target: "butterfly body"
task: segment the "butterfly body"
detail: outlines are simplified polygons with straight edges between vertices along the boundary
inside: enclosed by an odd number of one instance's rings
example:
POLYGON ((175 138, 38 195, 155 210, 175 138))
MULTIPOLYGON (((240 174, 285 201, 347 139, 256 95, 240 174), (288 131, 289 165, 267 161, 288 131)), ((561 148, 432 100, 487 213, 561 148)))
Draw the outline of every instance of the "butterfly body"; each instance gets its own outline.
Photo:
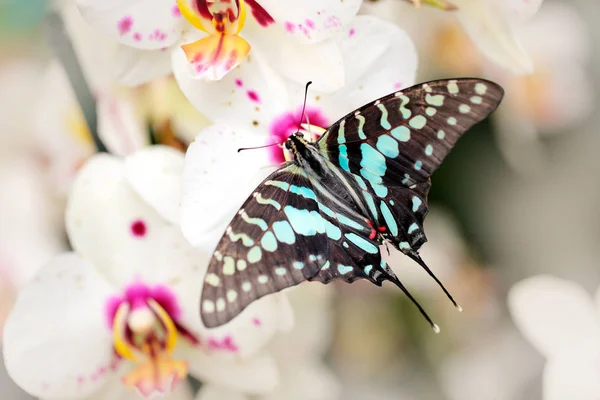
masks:
POLYGON ((430 176, 464 132, 495 109, 502 97, 503 90, 494 83, 477 79, 460 79, 429 82, 388 95, 349 114, 334 124, 315 142, 306 141, 301 133, 291 135, 284 145, 293 155, 293 160, 266 178, 246 201, 228 227, 211 260, 203 288, 200 313, 207 328, 221 325, 237 315, 255 299, 305 281, 328 283, 333 280, 353 281, 359 279, 366 279, 379 286, 386 280, 391 281, 409 296, 429 321, 434 325, 382 258, 378 245, 387 242, 417 262, 445 289, 421 259, 417 251, 426 241, 422 223, 428 211, 427 196, 431 184, 430 176))

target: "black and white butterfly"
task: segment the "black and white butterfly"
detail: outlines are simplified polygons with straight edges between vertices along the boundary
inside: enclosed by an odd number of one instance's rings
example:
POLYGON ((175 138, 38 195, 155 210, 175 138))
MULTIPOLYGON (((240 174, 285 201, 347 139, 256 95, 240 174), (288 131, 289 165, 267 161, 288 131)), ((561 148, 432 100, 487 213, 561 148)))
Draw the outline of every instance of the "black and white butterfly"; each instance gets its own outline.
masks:
POLYGON ((480 79, 465 78, 427 82, 391 94, 366 105, 337 121, 315 142, 306 141, 301 133, 292 134, 284 146, 293 153, 294 159, 267 177, 247 199, 228 226, 213 255, 204 282, 200 307, 203 324, 208 327, 215 327, 230 321, 256 299, 306 281, 330 282, 337 279, 350 282, 363 278, 379 286, 386 280, 393 282, 413 301, 433 327, 438 329, 381 257, 379 245, 386 241, 421 265, 453 299, 421 259, 417 251, 426 241, 422 223, 428 211, 427 198, 431 183, 430 177, 463 133, 495 111, 503 96, 503 89, 495 83, 480 79))

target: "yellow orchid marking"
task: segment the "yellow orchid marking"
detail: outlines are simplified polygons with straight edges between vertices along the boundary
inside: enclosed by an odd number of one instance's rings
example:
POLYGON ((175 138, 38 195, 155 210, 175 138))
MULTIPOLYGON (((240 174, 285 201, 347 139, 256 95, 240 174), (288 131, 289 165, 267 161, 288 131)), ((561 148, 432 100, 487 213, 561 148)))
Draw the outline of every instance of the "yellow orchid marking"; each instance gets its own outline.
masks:
POLYGON ((178 339, 177 327, 165 309, 158 303, 152 299, 147 299, 148 307, 147 311, 138 312, 137 317, 134 317, 136 311, 131 311, 128 303, 122 303, 118 308, 113 321, 113 342, 115 350, 120 356, 136 364, 134 369, 122 378, 122 382, 128 387, 147 398, 160 394, 170 393, 178 383, 187 377, 188 366, 186 361, 171 359, 178 339), (133 339, 127 338, 125 333, 128 328, 133 332, 133 339))
POLYGON ((219 80, 228 72, 240 64, 250 50, 250 46, 247 41, 238 36, 244 26, 246 18, 246 6, 243 0, 230 0, 225 2, 227 8, 214 10, 215 6, 222 6, 223 4, 205 2, 206 9, 201 12, 196 8, 190 5, 190 0, 176 0, 183 17, 192 25, 198 29, 209 34, 208 37, 181 46, 189 62, 194 68, 198 75, 207 75, 209 79, 219 80), (234 2, 237 6, 237 10, 233 10, 234 2), (205 14, 210 13, 210 20, 205 14))

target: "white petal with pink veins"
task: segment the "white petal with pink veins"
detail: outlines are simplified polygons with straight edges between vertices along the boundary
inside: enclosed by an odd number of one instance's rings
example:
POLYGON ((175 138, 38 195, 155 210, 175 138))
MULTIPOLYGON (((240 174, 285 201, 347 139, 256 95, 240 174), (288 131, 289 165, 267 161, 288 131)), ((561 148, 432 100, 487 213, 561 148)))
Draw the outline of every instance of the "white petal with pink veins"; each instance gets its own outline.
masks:
POLYGON ((89 262, 83 260, 73 253, 67 253, 57 257, 39 271, 31 282, 21 291, 4 328, 3 345, 5 362, 10 376, 24 389, 33 395, 48 399, 58 399, 84 397, 98 390, 110 376, 114 354, 112 348, 111 331, 104 314, 104 304, 112 289, 89 262))
POLYGON ((121 287, 140 277, 149 282, 164 282, 169 276, 169 269, 173 264, 188 262, 193 257, 192 250, 180 233, 179 228, 168 223, 148 204, 137 194, 126 179, 124 160, 108 155, 97 155, 83 167, 73 186, 66 209, 66 223, 70 241, 76 251, 93 261, 99 270, 114 284, 121 287))
POLYGON ((149 140, 145 123, 139 115, 132 101, 124 98, 117 97, 116 92, 99 92, 97 104, 98 122, 98 133, 102 141, 112 154, 124 156, 130 154, 143 147, 149 145, 149 140))
POLYGON ((136 192, 164 218, 168 221, 175 224, 179 223, 181 191, 181 178, 184 162, 184 153, 169 147, 159 145, 149 147, 133 154, 125 159, 125 173, 128 181, 136 192))
POLYGON ((77 4, 85 20, 96 29, 100 30, 123 43, 134 47, 148 49, 160 49, 171 45, 179 40, 182 31, 187 24, 181 14, 175 0, 170 1, 166 0, 77 0, 77 4))
POLYGON ((213 251, 228 224, 245 200, 272 169, 270 164, 268 149, 255 149, 238 152, 237 148, 266 145, 268 139, 267 135, 259 135, 222 125, 213 125, 200 133, 188 149, 185 160, 182 188, 181 219, 182 232, 192 245, 201 247, 207 251, 213 251))
POLYGON ((173 53, 173 70, 176 78, 183 92, 197 109, 209 119, 215 122, 221 122, 234 126, 241 127, 251 131, 265 132, 272 118, 279 113, 285 111, 288 105, 288 99, 284 84, 281 79, 266 63, 259 55, 251 51, 249 55, 240 66, 229 73, 220 81, 216 82, 196 79, 190 74, 187 60, 183 51, 179 50, 173 53))
POLYGON ((508 303, 510 311, 517 326, 526 338, 543 354, 548 357, 562 356, 566 353, 576 353, 580 349, 584 349, 589 352, 600 351, 600 327, 595 306, 590 295, 580 286, 572 282, 550 276, 541 275, 527 279, 516 284, 509 292, 508 303))
POLYGON ((413 85, 415 81, 417 66, 417 55, 413 42, 404 31, 395 25, 370 16, 359 16, 345 28, 344 32, 337 34, 336 38, 340 44, 346 70, 347 83, 345 87, 330 96, 323 96, 321 105, 326 114, 335 118, 339 118, 361 106, 378 98, 403 88, 413 85))
POLYGON ((533 70, 533 65, 531 59, 526 52, 514 32, 510 22, 505 17, 499 5, 490 2, 463 0, 454 0, 460 10, 458 16, 467 32, 482 53, 491 61, 516 74, 530 74, 533 70))
POLYGON ((297 1, 292 4, 278 0, 258 0, 258 2, 275 20, 279 24, 283 26, 287 33, 302 42, 307 43, 320 41, 331 36, 331 34, 338 31, 356 15, 362 2, 361 0, 347 0, 343 1, 335 0, 309 0, 297 1))

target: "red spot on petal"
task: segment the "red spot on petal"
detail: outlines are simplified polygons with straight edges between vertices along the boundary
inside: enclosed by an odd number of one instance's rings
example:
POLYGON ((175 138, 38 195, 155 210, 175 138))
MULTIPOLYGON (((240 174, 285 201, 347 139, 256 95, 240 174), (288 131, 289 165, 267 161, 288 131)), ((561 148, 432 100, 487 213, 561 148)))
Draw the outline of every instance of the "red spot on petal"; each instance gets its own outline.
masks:
POLYGON ((256 91, 252 90, 248 90, 247 93, 248 96, 250 100, 256 103, 260 103, 260 99, 259 96, 256 91))
POLYGON ((246 0, 245 2, 251 9, 251 14, 255 19, 262 27, 266 27, 270 24, 274 23, 275 21, 271 15, 255 0, 246 0))
POLYGON ((242 80, 238 79, 235 80, 235 85, 238 87, 242 87, 243 85, 243 84, 242 80))
POLYGON ((131 231, 134 236, 139 237, 143 237, 146 235, 147 231, 147 227, 144 221, 140 220, 135 220, 131 225, 131 231))
POLYGON ((119 31, 120 35, 124 35, 130 32, 133 24, 133 18, 130 16, 126 16, 122 18, 117 22, 117 27, 119 31))

